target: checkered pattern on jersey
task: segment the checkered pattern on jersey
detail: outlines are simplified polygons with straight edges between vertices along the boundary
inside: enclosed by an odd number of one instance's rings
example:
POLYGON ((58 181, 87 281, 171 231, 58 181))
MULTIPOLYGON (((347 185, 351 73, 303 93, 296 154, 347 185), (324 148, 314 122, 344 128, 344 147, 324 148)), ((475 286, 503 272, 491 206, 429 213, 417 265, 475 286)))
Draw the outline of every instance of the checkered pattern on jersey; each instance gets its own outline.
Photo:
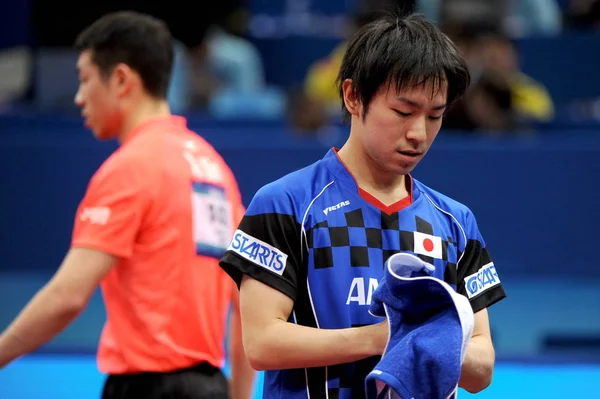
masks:
MULTIPOLYGON (((415 237, 419 238, 425 235, 435 235, 434 226, 422 218, 415 215, 395 212, 391 215, 373 209, 359 208, 354 210, 345 212, 341 209, 335 212, 330 213, 327 219, 315 224, 307 232, 309 266, 320 269, 333 267, 337 264, 346 265, 353 267, 382 267, 389 256, 401 250, 415 252, 415 237), (404 216, 401 221, 399 217, 400 213, 404 216), (417 236, 414 232, 423 234, 417 236)), ((416 253, 420 258, 429 263, 446 267, 447 282, 455 284, 456 277, 451 278, 450 274, 456 275, 456 269, 455 262, 459 255, 456 242, 452 237, 447 236, 440 240, 441 247, 436 259, 423 253, 416 253)))
POLYGON ((381 358, 379 355, 356 361, 356 362, 339 365, 331 366, 327 368, 328 384, 328 399, 349 399, 364 398, 364 378, 374 369, 381 358))

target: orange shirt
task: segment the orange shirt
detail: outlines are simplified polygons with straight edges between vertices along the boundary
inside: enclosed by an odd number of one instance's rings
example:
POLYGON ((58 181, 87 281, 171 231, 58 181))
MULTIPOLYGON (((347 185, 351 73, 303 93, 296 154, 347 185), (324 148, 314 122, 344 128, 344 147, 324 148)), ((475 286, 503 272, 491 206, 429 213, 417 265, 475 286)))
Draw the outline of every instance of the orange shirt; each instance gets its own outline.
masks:
POLYGON ((212 146, 186 127, 185 118, 172 116, 151 119, 136 127, 120 148, 107 159, 92 178, 78 210, 73 233, 72 246, 94 248, 116 256, 119 260, 101 284, 107 315, 98 350, 98 366, 102 372, 112 374, 132 373, 146 371, 169 371, 188 367, 205 360, 217 368, 224 364, 224 341, 227 312, 234 286, 218 264, 244 211, 236 181, 231 171, 212 146))

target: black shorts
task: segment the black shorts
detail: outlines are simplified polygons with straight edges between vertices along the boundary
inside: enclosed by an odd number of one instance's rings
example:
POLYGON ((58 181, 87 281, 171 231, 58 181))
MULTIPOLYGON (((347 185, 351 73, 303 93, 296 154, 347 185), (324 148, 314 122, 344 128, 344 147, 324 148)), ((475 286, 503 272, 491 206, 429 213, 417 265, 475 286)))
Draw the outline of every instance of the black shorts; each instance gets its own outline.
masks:
POLYGON ((228 382, 220 370, 206 363, 189 368, 165 373, 148 373, 117 375, 109 375, 103 389, 102 399, 223 399, 228 399, 228 382))

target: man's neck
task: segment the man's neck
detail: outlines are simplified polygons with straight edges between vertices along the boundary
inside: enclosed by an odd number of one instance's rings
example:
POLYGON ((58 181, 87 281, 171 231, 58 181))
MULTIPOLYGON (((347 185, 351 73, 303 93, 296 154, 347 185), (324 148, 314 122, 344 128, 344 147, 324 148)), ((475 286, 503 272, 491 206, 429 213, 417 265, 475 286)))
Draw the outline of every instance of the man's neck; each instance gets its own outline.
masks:
POLYGON ((123 121, 123 128, 121 133, 119 134, 118 139, 120 143, 124 142, 134 129, 137 126, 141 123, 149 119, 159 117, 166 117, 171 115, 171 113, 167 102, 163 100, 146 99, 146 100, 139 102, 136 107, 132 107, 123 121))
POLYGON ((338 152, 338 155, 355 179, 359 187, 373 196, 386 205, 390 205, 406 197, 409 193, 408 180, 405 175, 391 174, 379 167, 375 161, 358 145, 350 138, 338 152))

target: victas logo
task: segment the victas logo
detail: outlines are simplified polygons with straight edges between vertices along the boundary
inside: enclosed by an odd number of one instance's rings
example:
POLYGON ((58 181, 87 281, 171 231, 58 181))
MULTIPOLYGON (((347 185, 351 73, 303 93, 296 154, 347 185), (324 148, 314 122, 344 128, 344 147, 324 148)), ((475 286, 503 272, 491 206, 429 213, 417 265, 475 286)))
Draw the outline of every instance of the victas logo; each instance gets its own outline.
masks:
POLYGON ((468 298, 474 297, 480 294, 490 288, 500 284, 500 280, 495 268, 494 264, 490 262, 482 267, 475 273, 464 278, 468 298))
POLYGON ((324 215, 328 215, 328 213, 334 211, 343 207, 346 206, 350 205, 350 201, 346 200, 346 201, 341 202, 336 205, 328 207, 323 210, 324 215))
POLYGON ((274 247, 258 239, 247 234, 240 230, 236 230, 234 234, 233 239, 228 249, 236 253, 247 260, 253 263, 279 275, 283 274, 286 264, 288 255, 274 247))

